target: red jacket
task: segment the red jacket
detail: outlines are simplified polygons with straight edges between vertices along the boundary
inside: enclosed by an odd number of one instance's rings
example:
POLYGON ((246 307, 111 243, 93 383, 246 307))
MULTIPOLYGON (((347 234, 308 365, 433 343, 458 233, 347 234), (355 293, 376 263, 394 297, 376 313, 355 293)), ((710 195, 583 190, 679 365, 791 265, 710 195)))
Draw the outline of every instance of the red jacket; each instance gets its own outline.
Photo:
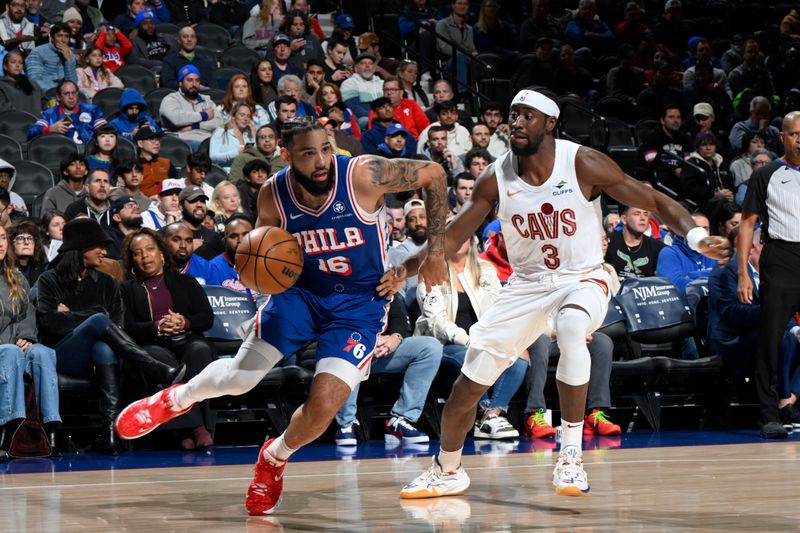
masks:
POLYGON ((125 64, 124 58, 132 51, 132 42, 120 31, 116 31, 117 43, 112 46, 106 45, 106 32, 101 32, 95 43, 98 48, 102 50, 103 54, 103 63, 106 68, 113 72, 125 64))
POLYGON ((502 281, 506 281, 513 272, 507 258, 500 254, 497 247, 498 234, 494 234, 490 239, 485 251, 480 254, 480 258, 481 258, 493 264, 497 271, 498 278, 502 281))
MULTIPOLYGON (((431 124, 425 113, 421 108, 414 100, 403 98, 400 102, 399 106, 394 108, 393 113, 393 119, 398 122, 413 135, 415 140, 417 140, 421 132, 431 124)), ((371 121, 376 116, 374 111, 370 111, 368 122, 368 129, 371 128, 371 121)))

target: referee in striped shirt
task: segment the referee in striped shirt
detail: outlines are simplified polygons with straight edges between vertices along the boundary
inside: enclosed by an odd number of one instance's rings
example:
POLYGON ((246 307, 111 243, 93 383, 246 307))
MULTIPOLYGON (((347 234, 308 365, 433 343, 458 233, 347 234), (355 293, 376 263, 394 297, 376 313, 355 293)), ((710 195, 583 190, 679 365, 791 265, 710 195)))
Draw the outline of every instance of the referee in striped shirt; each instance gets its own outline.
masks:
POLYGON ((738 296, 741 303, 752 303, 753 288, 747 267, 748 253, 757 219, 761 220, 764 245, 759 264, 759 292, 761 299, 761 309, 759 329, 759 343, 755 368, 755 386, 760 408, 761 438, 785 438, 789 435, 780 420, 777 389, 777 371, 779 344, 786 326, 796 311, 800 310, 800 112, 791 112, 784 117, 781 135, 785 150, 785 156, 752 173, 744 203, 737 249, 738 274, 738 296))

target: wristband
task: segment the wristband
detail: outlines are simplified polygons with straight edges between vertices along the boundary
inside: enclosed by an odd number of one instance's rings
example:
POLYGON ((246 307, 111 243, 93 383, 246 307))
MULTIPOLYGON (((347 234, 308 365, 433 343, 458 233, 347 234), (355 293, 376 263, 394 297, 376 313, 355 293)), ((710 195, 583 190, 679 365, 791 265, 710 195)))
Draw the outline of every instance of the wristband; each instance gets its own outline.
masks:
POLYGON ((687 233, 685 239, 689 247, 693 250, 699 252, 699 245, 702 240, 709 236, 708 232, 704 228, 700 227, 694 227, 687 233))

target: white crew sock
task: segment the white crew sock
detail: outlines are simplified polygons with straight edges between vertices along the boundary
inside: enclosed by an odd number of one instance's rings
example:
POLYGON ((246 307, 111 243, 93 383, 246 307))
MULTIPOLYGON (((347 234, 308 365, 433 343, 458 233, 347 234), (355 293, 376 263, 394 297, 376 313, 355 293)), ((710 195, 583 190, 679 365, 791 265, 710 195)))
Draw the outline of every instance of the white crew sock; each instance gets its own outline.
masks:
POLYGON ((443 472, 448 473, 456 471, 460 465, 463 450, 463 446, 456 451, 446 451, 440 448, 440 451, 438 455, 438 460, 443 472))
MULTIPOLYGON (((276 459, 280 462, 284 462, 297 450, 291 448, 286 445, 284 438, 285 433, 274 440, 267 448, 266 452, 271 455, 273 459, 276 459)), ((270 460, 266 456, 265 459, 270 460)))
POLYGON ((561 425, 562 430, 561 441, 561 450, 563 450, 569 446, 573 446, 577 448, 580 453, 582 450, 582 442, 584 421, 576 422, 569 422, 561 418, 561 425))

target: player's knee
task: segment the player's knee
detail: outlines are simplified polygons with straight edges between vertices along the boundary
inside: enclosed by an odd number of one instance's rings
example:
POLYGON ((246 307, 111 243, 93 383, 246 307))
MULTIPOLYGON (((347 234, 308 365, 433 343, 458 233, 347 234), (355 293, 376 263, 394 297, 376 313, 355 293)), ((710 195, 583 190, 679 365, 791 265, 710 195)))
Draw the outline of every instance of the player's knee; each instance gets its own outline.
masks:
POLYGON ((569 385, 577 386, 585 384, 589 381, 591 366, 591 360, 586 343, 586 339, 591 323, 591 318, 584 310, 572 307, 565 307, 560 310, 556 321, 558 346, 561 353, 557 373, 557 379, 569 385))

